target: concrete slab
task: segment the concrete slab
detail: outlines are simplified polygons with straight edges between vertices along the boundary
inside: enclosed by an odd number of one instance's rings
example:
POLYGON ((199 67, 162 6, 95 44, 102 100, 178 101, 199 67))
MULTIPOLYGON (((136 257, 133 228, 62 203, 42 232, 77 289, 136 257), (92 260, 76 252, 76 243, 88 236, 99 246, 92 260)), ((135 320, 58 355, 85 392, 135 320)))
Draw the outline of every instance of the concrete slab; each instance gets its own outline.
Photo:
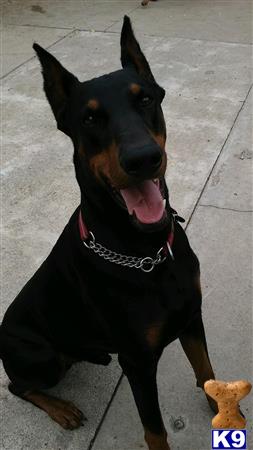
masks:
MULTIPOLYGON (((136 23, 136 30, 151 35, 165 36, 169 38, 178 37, 215 41, 219 41, 241 43, 252 43, 252 2, 249 0, 215 0, 211 1, 207 0, 192 0, 194 1, 182 0, 178 1, 172 0, 160 0, 154 4, 150 3, 147 8, 138 7, 135 11, 131 13, 131 17, 136 23)), ((118 22, 109 29, 117 32, 121 27, 118 22)))
POLYGON ((113 25, 114 22, 119 20, 121 21, 124 14, 128 14, 139 5, 135 0, 122 0, 118 1, 110 0, 103 1, 99 0, 74 0, 68 1, 32 0, 27 0, 23 3, 18 0, 10 0, 4 2, 3 9, 3 17, 4 23, 14 25, 27 25, 62 28, 93 30, 102 31, 113 25))
MULTIPOLYGON (((231 101, 236 100, 244 100, 252 81, 251 66, 252 47, 249 45, 225 43, 221 43, 198 40, 162 38, 152 50, 150 58, 154 72, 161 85, 165 87, 169 92, 175 92, 186 97, 203 97, 205 98, 214 97, 231 101)), ((133 25, 138 27, 138 21, 134 20, 133 25)), ((142 35, 138 33, 137 36, 143 41, 142 35)))
POLYGON ((201 199, 201 205, 211 205, 222 208, 230 208, 242 211, 246 211, 253 210, 252 181, 252 125, 253 121, 252 112, 252 103, 253 97, 251 92, 227 141, 220 158, 218 166, 214 170, 213 175, 208 184, 208 188, 204 193, 201 199))
POLYGON ((33 27, 26 27, 6 25, 0 30, 1 48, 1 55, 0 55, 2 63, 0 76, 5 75, 28 59, 35 55, 32 47, 33 43, 38 40, 42 46, 47 47, 71 32, 68 30, 52 29, 33 27), (22 45, 19 45, 21 41, 22 45))
POLYGON ((188 98, 183 96, 171 95, 168 92, 168 96, 164 102, 164 107, 167 126, 167 146, 168 158, 167 181, 170 193, 172 205, 178 208, 183 217, 188 218, 204 186, 206 180, 224 142, 225 138, 228 134, 241 104, 236 102, 223 99, 213 98, 208 99, 203 97, 188 98))

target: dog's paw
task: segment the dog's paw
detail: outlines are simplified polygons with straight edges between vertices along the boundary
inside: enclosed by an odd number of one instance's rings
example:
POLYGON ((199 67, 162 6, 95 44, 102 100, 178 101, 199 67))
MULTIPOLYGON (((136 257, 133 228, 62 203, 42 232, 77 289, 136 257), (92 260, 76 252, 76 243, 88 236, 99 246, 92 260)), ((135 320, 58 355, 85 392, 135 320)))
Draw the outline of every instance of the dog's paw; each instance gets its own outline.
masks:
POLYGON ((59 399, 53 399, 50 403, 50 405, 47 410, 48 415, 55 421, 65 429, 69 429, 72 430, 84 425, 83 423, 86 419, 81 411, 71 402, 66 401, 59 399))

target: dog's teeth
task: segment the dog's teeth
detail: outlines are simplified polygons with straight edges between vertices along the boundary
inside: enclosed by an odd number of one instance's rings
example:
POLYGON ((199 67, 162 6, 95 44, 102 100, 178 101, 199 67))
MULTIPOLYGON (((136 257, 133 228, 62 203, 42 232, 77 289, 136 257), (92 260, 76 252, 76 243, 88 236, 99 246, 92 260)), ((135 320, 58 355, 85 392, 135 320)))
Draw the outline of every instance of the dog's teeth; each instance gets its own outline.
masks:
POLYGON ((165 208, 166 205, 166 199, 163 199, 163 204, 165 208))
POLYGON ((151 180, 157 185, 159 180, 158 179, 158 178, 151 180))

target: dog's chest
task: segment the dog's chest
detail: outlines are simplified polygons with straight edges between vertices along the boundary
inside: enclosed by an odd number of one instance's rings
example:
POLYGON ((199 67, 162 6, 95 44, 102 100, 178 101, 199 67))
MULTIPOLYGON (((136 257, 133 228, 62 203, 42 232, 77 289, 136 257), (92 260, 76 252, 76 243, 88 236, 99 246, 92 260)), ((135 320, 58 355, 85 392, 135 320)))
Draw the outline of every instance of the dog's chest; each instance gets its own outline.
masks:
POLYGON ((159 347, 163 347, 176 338, 185 328, 194 314, 200 307, 201 297, 197 281, 198 275, 195 267, 193 271, 190 265, 183 261, 173 263, 169 261, 158 269, 157 274, 134 277, 126 282, 113 277, 106 277, 99 286, 96 282, 94 294, 95 300, 104 317, 108 327, 112 332, 113 338, 119 347, 128 348, 135 348, 136 352, 154 351, 159 347))

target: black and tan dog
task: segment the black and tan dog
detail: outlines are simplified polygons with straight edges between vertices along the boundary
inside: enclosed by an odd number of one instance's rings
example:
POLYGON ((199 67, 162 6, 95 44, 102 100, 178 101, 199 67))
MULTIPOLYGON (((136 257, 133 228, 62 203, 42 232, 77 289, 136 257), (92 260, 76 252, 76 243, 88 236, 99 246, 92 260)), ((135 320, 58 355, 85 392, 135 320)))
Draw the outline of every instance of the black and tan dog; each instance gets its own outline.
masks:
POLYGON ((161 105, 165 92, 156 82, 148 64, 134 36, 129 18, 125 16, 121 37, 121 55, 122 69, 82 83, 62 66, 53 56, 36 44, 34 48, 41 62, 45 92, 56 119, 58 128, 70 137, 74 146, 74 166, 81 193, 81 204, 71 218, 49 256, 6 311, 0 330, 0 352, 6 372, 11 381, 9 388, 15 394, 43 409, 64 428, 76 428, 82 423, 83 415, 73 404, 47 395, 42 390, 56 385, 73 362, 84 360, 107 365, 110 361, 109 353, 117 353, 120 364, 130 383, 143 426, 149 450, 168 450, 167 435, 159 409, 156 376, 158 362, 165 346, 178 337, 194 370, 198 385, 203 387, 205 381, 214 378, 208 356, 201 314, 201 297, 199 263, 170 205, 164 177, 166 166, 165 140, 166 132, 161 105))

